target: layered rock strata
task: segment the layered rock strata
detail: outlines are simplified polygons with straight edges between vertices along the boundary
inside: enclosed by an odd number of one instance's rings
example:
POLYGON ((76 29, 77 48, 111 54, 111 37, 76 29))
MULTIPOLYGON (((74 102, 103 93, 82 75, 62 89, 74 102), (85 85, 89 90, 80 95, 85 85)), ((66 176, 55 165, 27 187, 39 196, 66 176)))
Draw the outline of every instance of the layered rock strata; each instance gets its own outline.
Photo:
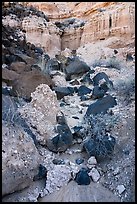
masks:
POLYGON ((56 2, 53 4, 45 2, 43 3, 36 3, 32 5, 35 6, 40 10, 47 14, 49 18, 53 22, 57 20, 61 21, 61 22, 68 18, 73 18, 71 17, 79 18, 86 21, 84 28, 80 29, 81 28, 73 29, 66 29, 62 37, 62 49, 67 47, 71 49, 76 49, 80 46, 86 43, 91 42, 98 40, 102 40, 111 36, 124 37, 124 36, 129 37, 133 36, 135 31, 135 21, 134 23, 135 15, 135 6, 134 2, 123 2, 125 3, 117 2, 64 2, 63 3, 56 2))
POLYGON ((27 41, 32 42, 37 46, 39 45, 44 48, 46 52, 48 52, 50 56, 54 57, 60 51, 66 48, 70 48, 71 50, 75 50, 79 47, 87 43, 99 40, 104 40, 112 36, 129 39, 134 38, 135 32, 135 2, 38 2, 34 3, 30 2, 24 2, 24 5, 33 6, 37 9, 41 11, 47 16, 48 16, 49 22, 42 18, 35 15, 31 15, 23 18, 20 24, 18 19, 14 20, 14 18, 11 19, 6 16, 4 22, 8 19, 8 24, 12 25, 17 26, 21 25, 26 32, 26 37, 27 41), (78 19, 83 21, 82 26, 79 26, 79 23, 72 23, 68 25, 63 29, 56 26, 56 22, 63 22, 67 19, 73 19, 73 18, 77 21, 78 19))

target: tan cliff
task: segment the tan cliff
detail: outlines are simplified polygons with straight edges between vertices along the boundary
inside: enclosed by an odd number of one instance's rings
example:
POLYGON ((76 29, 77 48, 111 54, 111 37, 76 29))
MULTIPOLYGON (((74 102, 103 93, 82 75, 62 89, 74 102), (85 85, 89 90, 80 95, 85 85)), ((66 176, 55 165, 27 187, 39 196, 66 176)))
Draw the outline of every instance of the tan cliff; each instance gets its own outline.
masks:
POLYGON ((45 15, 49 18, 49 22, 46 22, 46 27, 44 24, 44 20, 39 17, 24 18, 21 25, 26 31, 26 37, 28 41, 44 48, 46 52, 48 52, 50 56, 54 57, 55 54, 66 48, 73 50, 75 50, 84 45, 88 43, 94 42, 100 40, 104 40, 114 36, 117 37, 128 40, 134 39, 135 31, 135 2, 23 2, 24 5, 31 6, 31 5, 44 12, 45 15), (63 22, 68 19, 72 19, 73 18, 78 19, 84 22, 84 26, 66 26, 64 30, 58 28, 55 24, 55 22, 63 22))
MULTIPOLYGON (((112 36, 119 37, 127 38, 131 39, 135 32, 135 21, 134 23, 135 15, 135 2, 37 2, 32 5, 45 13, 49 18, 53 22, 58 20, 62 21, 65 19, 74 17, 86 20, 85 26, 76 29, 66 28, 65 31, 61 37, 61 48, 63 51, 66 47, 72 49, 76 49, 82 45, 87 44, 85 43, 92 42, 98 40, 107 38, 112 36)), ((29 6, 33 3, 29 2, 29 6)))

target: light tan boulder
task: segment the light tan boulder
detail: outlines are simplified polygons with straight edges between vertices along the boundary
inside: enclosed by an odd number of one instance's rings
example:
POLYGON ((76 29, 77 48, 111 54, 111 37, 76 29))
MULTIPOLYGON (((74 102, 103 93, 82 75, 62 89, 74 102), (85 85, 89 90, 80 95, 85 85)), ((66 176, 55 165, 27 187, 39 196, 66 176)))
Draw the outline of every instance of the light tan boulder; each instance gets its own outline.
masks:
POLYGON ((2 128, 2 194, 3 196, 10 193, 23 189, 26 187, 30 186, 33 180, 33 178, 38 172, 38 168, 40 160, 38 151, 37 150, 31 137, 21 128, 7 124, 3 121, 2 128))
POLYGON ((58 112, 59 114, 59 104, 57 100, 56 94, 55 92, 51 90, 49 86, 45 84, 40 84, 36 89, 36 91, 31 94, 32 99, 30 103, 26 105, 19 110, 22 116, 23 117, 27 119, 27 120, 31 125, 32 126, 36 128, 38 133, 39 133, 39 137, 38 134, 36 139, 42 144, 45 145, 47 140, 48 139, 53 137, 54 136, 55 136, 54 126, 56 125, 56 116, 58 112))

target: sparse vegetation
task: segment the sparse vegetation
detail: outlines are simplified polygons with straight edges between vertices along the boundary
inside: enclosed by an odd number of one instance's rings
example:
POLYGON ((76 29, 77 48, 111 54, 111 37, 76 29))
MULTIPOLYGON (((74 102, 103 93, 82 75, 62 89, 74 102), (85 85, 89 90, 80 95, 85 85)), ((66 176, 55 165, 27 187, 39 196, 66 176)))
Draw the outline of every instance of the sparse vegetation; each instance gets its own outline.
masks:
POLYGON ((106 113, 108 114, 102 115, 104 114, 99 114, 95 116, 92 116, 85 118, 84 129, 83 133, 84 135, 85 141, 88 140, 91 146, 92 143, 94 147, 94 153, 92 154, 96 154, 93 156, 96 156, 100 158, 103 158, 111 155, 114 149, 115 141, 116 143, 115 139, 111 133, 112 128, 118 123, 119 119, 118 115, 110 114, 106 113))
POLYGON ((92 65, 95 69, 96 66, 104 66, 108 68, 112 68, 120 70, 123 66, 125 67, 126 66, 124 62, 114 57, 111 57, 107 59, 103 59, 95 60, 92 65))
POLYGON ((128 105, 131 101, 135 99, 135 78, 130 78, 126 80, 119 80, 115 86, 114 88, 117 93, 118 97, 120 97, 120 99, 126 104, 124 105, 128 105))
POLYGON ((14 123, 17 119, 18 118, 17 113, 17 106, 15 102, 12 98, 7 96, 3 96, 2 99, 2 119, 8 123, 14 124, 14 123))
POLYGON ((99 114, 92 116, 91 114, 90 117, 86 117, 84 121, 85 121, 84 123, 85 131, 86 135, 94 138, 96 137, 100 137, 106 135, 106 134, 111 132, 112 129, 119 120, 118 119, 118 115, 110 114, 106 113, 108 114, 99 114))

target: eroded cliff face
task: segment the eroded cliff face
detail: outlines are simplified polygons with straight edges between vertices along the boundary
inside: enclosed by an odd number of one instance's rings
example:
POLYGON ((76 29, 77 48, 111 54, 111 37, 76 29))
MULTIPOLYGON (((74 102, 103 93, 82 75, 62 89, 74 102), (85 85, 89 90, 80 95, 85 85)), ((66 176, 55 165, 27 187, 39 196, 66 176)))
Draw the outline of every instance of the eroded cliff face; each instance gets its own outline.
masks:
POLYGON ((119 4, 115 3, 115 4, 110 5, 105 8, 102 8, 105 10, 98 10, 100 11, 94 14, 89 14, 90 18, 86 24, 85 24, 83 33, 81 41, 81 44, 85 44, 86 43, 95 41, 101 39, 99 40, 103 40, 105 38, 112 37, 112 36, 125 38, 125 37, 130 39, 134 34, 135 30, 134 23, 134 4, 132 3, 123 3, 119 4))
POLYGON ((36 46, 41 46, 45 51, 45 52, 49 53, 50 56, 53 56, 58 53, 61 49, 61 41, 59 28, 54 24, 50 22, 45 22, 45 19, 40 18, 42 17, 33 16, 30 18, 27 17, 23 19, 22 23, 22 27, 26 32, 26 37, 27 41, 32 42, 30 43, 35 43, 36 46))
MULTIPOLYGON (((52 58, 61 51, 67 48, 75 50, 84 45, 88 43, 106 39, 113 36, 129 40, 134 39, 135 31, 135 2, 23 2, 24 5, 28 6, 32 6, 41 11, 47 16, 49 20, 48 22, 40 16, 39 17, 35 15, 23 18, 20 24, 26 32, 26 38, 28 42, 35 43, 36 46, 40 46, 46 50, 52 58)), ((16 18, 16 26, 18 26, 20 20, 16 18)), ((13 20, 14 19, 10 20, 10 25, 13 24, 13 20)))
POLYGON ((66 27, 61 37, 61 48, 63 51, 66 47, 72 49, 76 49, 82 45, 86 44, 86 43, 105 39, 113 36, 131 39, 134 35, 135 31, 135 21, 134 23, 135 15, 135 2, 53 2, 43 2, 35 3, 29 2, 28 5, 32 5, 45 13, 54 24, 55 21, 59 21, 61 22, 69 18, 77 18, 85 21, 84 27, 73 28, 75 27, 66 27))

